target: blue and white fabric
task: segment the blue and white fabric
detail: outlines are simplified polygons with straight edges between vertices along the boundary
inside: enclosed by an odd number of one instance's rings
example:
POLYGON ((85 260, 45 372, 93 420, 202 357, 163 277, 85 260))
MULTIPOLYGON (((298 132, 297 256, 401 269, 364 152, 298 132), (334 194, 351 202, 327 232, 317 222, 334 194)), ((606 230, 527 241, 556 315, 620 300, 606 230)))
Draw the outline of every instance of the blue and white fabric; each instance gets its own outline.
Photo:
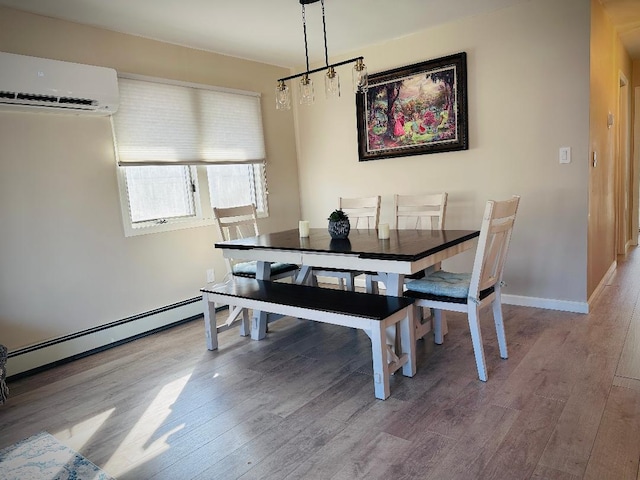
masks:
POLYGON ((0 478, 4 480, 114 480, 113 478, 83 456, 61 443, 54 437, 45 431, 0 450, 0 478))
POLYGON ((424 278, 411 281, 406 283, 406 287, 408 290, 422 293, 455 298, 467 298, 469 293, 471 273, 456 273, 444 271, 438 271, 424 277, 424 278))
MULTIPOLYGON (((232 268, 233 274, 246 275, 256 275, 256 261, 251 262, 245 262, 236 264, 232 268)), ((271 274, 273 275, 284 272, 292 270, 294 268, 298 268, 294 265, 285 263, 274 262, 276 263, 271 263, 271 274)))

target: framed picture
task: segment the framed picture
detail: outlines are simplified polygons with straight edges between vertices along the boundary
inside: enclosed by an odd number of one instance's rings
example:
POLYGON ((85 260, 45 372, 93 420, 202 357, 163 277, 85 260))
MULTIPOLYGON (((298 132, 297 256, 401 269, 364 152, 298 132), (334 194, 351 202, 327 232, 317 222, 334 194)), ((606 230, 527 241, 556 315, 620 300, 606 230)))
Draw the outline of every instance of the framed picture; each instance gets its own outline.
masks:
POLYGON ((425 154, 468 149, 468 125, 466 71, 466 52, 457 54, 370 75, 368 91, 356 95, 359 160, 364 161, 394 157, 425 154))

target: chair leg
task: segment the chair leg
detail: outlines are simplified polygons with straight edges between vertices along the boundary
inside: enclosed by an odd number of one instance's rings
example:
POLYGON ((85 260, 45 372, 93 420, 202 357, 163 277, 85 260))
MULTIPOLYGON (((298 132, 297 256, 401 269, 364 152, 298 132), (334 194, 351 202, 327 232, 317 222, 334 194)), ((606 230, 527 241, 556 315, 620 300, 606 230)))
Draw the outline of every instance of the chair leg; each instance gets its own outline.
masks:
POLYGON ((468 319, 475 358, 479 379, 486 382, 488 378, 481 333, 479 319, 479 307, 476 305, 470 305, 468 311, 468 319))
POLYGON ((499 296, 497 296, 492 303, 493 314, 497 337, 499 346, 500 356, 504 359, 508 358, 508 355, 506 339, 504 328, 504 324, 502 312, 501 300, 499 296))
POLYGON ((378 292, 377 285, 377 281, 374 280, 373 276, 367 274, 365 277, 365 289, 366 293, 373 294, 377 294, 378 292))
POLYGON ((351 273, 349 273, 347 278, 346 281, 346 289, 350 291, 355 291, 355 275, 351 273))
POLYGON ((432 311, 433 319, 434 341, 436 344, 441 345, 444 339, 443 324, 443 310, 433 309, 432 311))

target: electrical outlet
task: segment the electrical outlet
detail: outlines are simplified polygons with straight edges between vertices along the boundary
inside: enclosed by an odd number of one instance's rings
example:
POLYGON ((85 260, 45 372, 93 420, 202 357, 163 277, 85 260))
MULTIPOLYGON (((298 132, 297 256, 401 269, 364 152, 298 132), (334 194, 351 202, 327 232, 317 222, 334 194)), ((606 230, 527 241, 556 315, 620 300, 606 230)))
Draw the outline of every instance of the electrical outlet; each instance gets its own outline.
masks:
POLYGON ((212 267, 211 269, 207 269, 206 273, 207 277, 207 282, 210 283, 214 283, 215 281, 215 271, 212 267))

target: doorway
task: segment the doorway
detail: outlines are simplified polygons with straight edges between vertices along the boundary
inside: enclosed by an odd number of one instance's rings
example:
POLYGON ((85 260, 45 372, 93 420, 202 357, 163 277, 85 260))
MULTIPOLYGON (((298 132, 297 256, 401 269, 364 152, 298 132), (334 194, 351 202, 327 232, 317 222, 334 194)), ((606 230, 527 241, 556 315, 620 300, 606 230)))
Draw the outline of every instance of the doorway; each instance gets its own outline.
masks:
POLYGON ((608 127, 615 126, 617 135, 616 148, 616 174, 617 178, 616 211, 616 254, 625 255, 630 245, 637 242, 637 227, 633 227, 640 216, 640 212, 636 213, 631 207, 634 203, 634 193, 635 189, 631 158, 631 147, 630 142, 631 138, 630 125, 630 104, 629 81, 621 71, 619 75, 618 120, 614 118, 613 114, 609 114, 608 127))

